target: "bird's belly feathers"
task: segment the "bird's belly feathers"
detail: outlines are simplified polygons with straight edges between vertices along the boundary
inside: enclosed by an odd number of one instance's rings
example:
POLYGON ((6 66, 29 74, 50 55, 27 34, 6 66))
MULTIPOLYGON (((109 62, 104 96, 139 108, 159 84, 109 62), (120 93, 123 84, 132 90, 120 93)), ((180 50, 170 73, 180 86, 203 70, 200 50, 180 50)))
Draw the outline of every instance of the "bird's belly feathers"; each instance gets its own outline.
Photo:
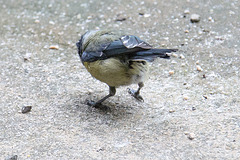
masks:
POLYGON ((92 62, 84 62, 84 65, 91 75, 97 79, 109 85, 110 86, 114 86, 116 87, 124 85, 129 85, 133 83, 143 82, 148 76, 148 66, 147 62, 143 60, 137 60, 128 62, 130 63, 121 62, 119 58, 109 58, 105 60, 100 60, 92 62))

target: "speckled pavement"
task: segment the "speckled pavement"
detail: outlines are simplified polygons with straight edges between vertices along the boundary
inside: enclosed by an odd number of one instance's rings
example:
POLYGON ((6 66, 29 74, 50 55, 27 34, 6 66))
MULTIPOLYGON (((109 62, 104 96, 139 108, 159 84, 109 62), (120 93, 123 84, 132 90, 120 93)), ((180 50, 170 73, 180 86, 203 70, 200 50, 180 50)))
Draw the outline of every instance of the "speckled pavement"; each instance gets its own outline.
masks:
MULTIPOLYGON (((159 159, 166 160, 181 159, 185 160, 212 159, 231 160, 240 158, 240 87, 239 75, 240 57, 239 53, 240 47, 240 4, 238 0, 219 0, 205 1, 201 0, 167 1, 147 0, 143 1, 111 0, 94 0, 38 1, 28 0, 8 1, 0 0, 0 136, 0 159, 8 159, 16 155, 18 160, 51 159, 61 160, 70 159, 142 159, 151 160, 159 159), (118 88, 115 96, 108 99, 104 104, 108 106, 108 110, 100 110, 85 105, 86 99, 97 100, 108 93, 108 86, 92 78, 80 62, 75 44, 85 31, 100 28, 120 29, 137 36, 158 48, 176 48, 180 51, 172 55, 170 60, 158 59, 151 64, 151 74, 141 93, 144 99, 143 103, 137 101, 127 93, 127 87, 118 88), (31 110, 25 114, 21 112, 23 106, 32 106, 31 110)), ((138 85, 132 85, 133 89, 138 85)))

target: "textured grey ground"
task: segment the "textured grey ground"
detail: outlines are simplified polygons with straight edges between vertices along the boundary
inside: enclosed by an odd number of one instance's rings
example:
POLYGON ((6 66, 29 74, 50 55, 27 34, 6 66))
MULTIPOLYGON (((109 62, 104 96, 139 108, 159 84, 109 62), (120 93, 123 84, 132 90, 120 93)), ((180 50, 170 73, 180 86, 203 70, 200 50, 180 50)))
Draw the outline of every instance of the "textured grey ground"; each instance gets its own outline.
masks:
POLYGON ((160 1, 154 0, 137 1, 117 0, 76 0, 56 1, 12 0, 6 1, 0 0, 0 136, 0 160, 17 154, 19 159, 170 159, 240 159, 240 87, 239 75, 240 57, 239 53, 240 47, 240 2, 236 0, 181 0, 160 1), (152 63, 150 79, 146 82, 142 92, 145 102, 138 102, 126 93, 126 87, 119 88, 115 97, 111 98, 104 103, 110 107, 108 111, 94 109, 84 104, 86 99, 98 99, 109 93, 106 85, 92 78, 82 65, 77 54, 75 44, 85 31, 97 28, 112 28, 117 30, 122 29, 129 33, 137 35, 151 44, 160 48, 178 48, 179 52, 169 60, 159 59, 152 63), (200 23, 190 23, 190 15, 195 13, 201 16, 200 23), (32 105, 32 111, 26 114, 21 114, 21 108, 26 105, 32 105), (59 45, 59 50, 48 49, 52 45, 59 45), (197 66, 201 67, 203 71, 197 71, 197 66), (174 71, 173 75, 169 75, 169 71, 174 71))

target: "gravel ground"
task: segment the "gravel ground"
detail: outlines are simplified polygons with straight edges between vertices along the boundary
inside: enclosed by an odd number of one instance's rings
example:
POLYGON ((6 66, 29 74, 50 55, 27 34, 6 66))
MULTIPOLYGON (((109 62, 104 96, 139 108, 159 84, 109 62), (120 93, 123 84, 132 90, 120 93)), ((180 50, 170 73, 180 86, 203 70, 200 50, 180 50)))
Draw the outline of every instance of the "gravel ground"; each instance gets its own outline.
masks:
POLYGON ((240 87, 239 75, 240 57, 239 53, 240 47, 240 2, 236 0, 213 0, 209 1, 199 0, 171 0, 167 1, 147 0, 143 1, 111 0, 89 0, 43 1, 26 0, 10 1, 0 0, 0 98, 0 159, 5 159, 17 155, 19 160, 34 159, 160 159, 166 160, 179 159, 240 159, 240 87), (118 88, 116 96, 108 99, 105 103, 109 108, 105 110, 94 109, 84 104, 86 99, 99 99, 108 93, 108 87, 90 76, 80 62, 75 44, 86 30, 108 28, 120 30, 139 36, 154 46, 160 48, 178 48, 179 50, 170 60, 158 59, 151 64, 151 75, 141 93, 144 98, 145 102, 138 102, 128 94, 125 87, 118 88), (32 106, 31 111, 24 114, 20 111, 23 106, 32 106))

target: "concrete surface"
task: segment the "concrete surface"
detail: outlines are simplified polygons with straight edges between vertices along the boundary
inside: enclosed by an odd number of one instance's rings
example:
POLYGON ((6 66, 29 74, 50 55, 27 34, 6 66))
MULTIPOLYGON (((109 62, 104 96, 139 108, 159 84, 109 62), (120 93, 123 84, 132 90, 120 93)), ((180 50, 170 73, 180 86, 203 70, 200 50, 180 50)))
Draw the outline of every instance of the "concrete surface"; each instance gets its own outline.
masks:
POLYGON ((64 1, 0 0, 0 136, 0 160, 17 154, 19 160, 34 159, 160 159, 166 160, 179 159, 240 159, 240 87, 239 75, 240 57, 239 53, 240 45, 240 2, 236 0, 181 0, 160 1, 156 0, 134 1, 120 0, 68 0, 64 1), (138 102, 127 93, 126 87, 118 88, 116 95, 105 102, 110 108, 106 110, 94 109, 84 104, 86 99, 98 99, 109 93, 106 85, 92 78, 79 61, 75 44, 85 31, 97 28, 112 28, 117 30, 122 29, 129 33, 139 36, 154 46, 161 48, 178 48, 179 52, 172 56, 171 60, 159 59, 152 63, 150 79, 146 82, 142 92, 145 102, 138 102), (192 14, 200 15, 200 22, 191 24, 190 18, 192 14), (22 114, 20 109, 24 106, 32 106, 30 113, 22 114), (56 49, 49 49, 53 44, 56 49))

